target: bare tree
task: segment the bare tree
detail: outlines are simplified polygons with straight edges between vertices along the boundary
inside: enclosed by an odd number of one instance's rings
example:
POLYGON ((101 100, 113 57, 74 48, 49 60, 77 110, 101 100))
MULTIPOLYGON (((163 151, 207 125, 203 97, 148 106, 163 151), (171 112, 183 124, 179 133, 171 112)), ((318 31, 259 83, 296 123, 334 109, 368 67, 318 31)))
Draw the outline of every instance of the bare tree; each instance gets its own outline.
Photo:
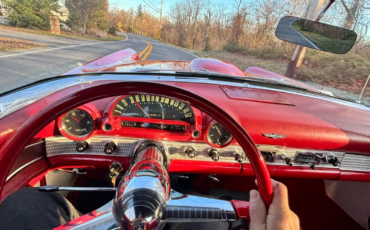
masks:
POLYGON ((205 30, 203 42, 203 46, 202 49, 205 50, 206 50, 207 45, 209 45, 209 36, 208 38, 210 24, 211 22, 212 12, 211 3, 210 5, 210 0, 208 0, 205 6, 204 11, 205 11, 204 14, 205 26, 205 30))
POLYGON ((235 12, 239 13, 243 4, 243 0, 234 0, 236 7, 237 11, 235 12))
POLYGON ((76 19, 76 20, 81 21, 82 27, 82 34, 85 34, 88 21, 89 21, 94 13, 95 12, 106 4, 106 1, 102 0, 67 0, 67 7, 69 8, 70 12, 71 13, 75 13, 76 19))
POLYGON ((344 28, 351 29, 353 25, 355 22, 356 15, 359 7, 360 5, 360 1, 365 1, 363 0, 354 0, 350 3, 346 3, 344 0, 341 0, 341 2, 345 10, 347 15, 346 14, 345 22, 343 26, 344 28))

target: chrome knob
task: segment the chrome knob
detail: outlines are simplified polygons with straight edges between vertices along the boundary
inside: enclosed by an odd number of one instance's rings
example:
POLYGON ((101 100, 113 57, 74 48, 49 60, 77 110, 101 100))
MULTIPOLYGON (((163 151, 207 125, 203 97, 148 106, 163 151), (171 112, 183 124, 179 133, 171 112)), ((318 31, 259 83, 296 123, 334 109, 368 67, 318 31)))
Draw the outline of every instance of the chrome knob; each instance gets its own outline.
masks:
POLYGON ((85 141, 80 141, 76 143, 76 151, 79 152, 84 152, 89 146, 89 144, 85 141))
POLYGON ((117 145, 113 142, 108 142, 107 144, 106 142, 104 149, 104 153, 110 155, 114 153, 117 148, 117 145))
POLYGON ((284 154, 281 154, 280 156, 282 160, 284 160, 287 165, 289 166, 293 166, 294 164, 294 162, 291 158, 284 154))
POLYGON ((190 158, 194 158, 196 154, 196 150, 192 147, 190 146, 188 146, 185 151, 185 152, 190 158))
POLYGON ((218 161, 220 157, 219 158, 219 153, 217 149, 211 149, 209 153, 210 156, 213 161, 218 161))
POLYGON ((322 158, 323 161, 328 163, 334 166, 335 167, 339 166, 340 165, 340 161, 338 159, 334 154, 329 154, 331 155, 328 155, 322 158))
POLYGON ((234 157, 236 161, 240 163, 243 162, 243 158, 242 155, 238 154, 235 154, 234 157))

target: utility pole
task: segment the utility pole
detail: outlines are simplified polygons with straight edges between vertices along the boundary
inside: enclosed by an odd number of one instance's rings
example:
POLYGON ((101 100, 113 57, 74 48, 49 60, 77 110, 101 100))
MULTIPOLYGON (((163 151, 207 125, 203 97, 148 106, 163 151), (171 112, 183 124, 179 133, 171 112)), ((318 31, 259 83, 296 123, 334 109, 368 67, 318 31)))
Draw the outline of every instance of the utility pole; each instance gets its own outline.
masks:
POLYGON ((141 33, 143 36, 144 27, 144 23, 146 12, 146 5, 144 5, 144 12, 142 20, 142 33, 141 33))
POLYGON ((164 0, 162 0, 161 5, 160 20, 159 28, 158 33, 158 38, 160 38, 161 34, 162 19, 163 4, 164 0))

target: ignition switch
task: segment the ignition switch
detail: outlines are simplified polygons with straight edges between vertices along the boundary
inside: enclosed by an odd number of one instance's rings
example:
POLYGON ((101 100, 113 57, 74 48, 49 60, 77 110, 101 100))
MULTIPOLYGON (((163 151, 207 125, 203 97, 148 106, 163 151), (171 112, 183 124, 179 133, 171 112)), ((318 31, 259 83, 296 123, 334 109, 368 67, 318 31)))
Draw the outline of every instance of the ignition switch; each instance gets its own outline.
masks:
POLYGON ((115 161, 110 165, 109 170, 110 170, 109 177, 110 177, 113 184, 115 184, 116 180, 116 179, 121 172, 122 172, 123 168, 122 164, 119 162, 115 161))

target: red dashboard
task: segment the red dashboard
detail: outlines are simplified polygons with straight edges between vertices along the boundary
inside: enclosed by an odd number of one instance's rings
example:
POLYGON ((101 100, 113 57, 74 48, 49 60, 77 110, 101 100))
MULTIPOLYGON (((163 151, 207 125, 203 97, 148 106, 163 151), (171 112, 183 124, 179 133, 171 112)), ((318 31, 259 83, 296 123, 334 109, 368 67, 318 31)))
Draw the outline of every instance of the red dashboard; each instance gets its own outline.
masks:
MULTIPOLYGON (((329 100, 286 92, 281 92, 272 90, 210 84, 179 82, 161 82, 188 90, 204 97, 221 107, 237 120, 254 140, 265 157, 272 176, 279 177, 315 178, 369 181, 370 167, 369 145, 370 141, 370 126, 369 111, 329 100), (335 156, 341 163, 337 167, 323 160, 318 161, 314 169, 310 168, 317 158, 311 158, 311 154, 323 159, 328 156, 335 156), (286 156, 295 162, 295 166, 287 166, 286 156), (306 157, 307 162, 298 162, 306 157), (310 155, 302 157, 302 153, 310 155)), ((204 114, 192 106, 180 108, 189 110, 176 115, 172 113, 166 115, 167 110, 156 112, 149 108, 149 104, 143 104, 140 96, 144 93, 137 92, 141 103, 135 100, 149 116, 145 117, 137 112, 128 116, 115 114, 114 110, 118 108, 123 113, 124 104, 116 103, 125 98, 126 103, 131 102, 127 96, 113 97, 93 101, 77 108, 86 112, 85 116, 89 117, 92 126, 86 126, 86 130, 77 130, 77 132, 86 132, 81 136, 68 132, 69 126, 62 122, 68 113, 64 115, 44 128, 29 145, 43 141, 46 147, 45 160, 34 175, 28 169, 16 175, 10 182, 15 186, 22 186, 15 178, 27 176, 38 175, 45 170, 61 167, 88 166, 108 168, 111 163, 118 160, 128 166, 132 147, 142 139, 158 139, 166 145, 172 157, 169 172, 238 175, 242 176, 253 175, 253 171, 246 156, 236 141, 226 135, 223 140, 213 143, 207 134, 215 122, 210 114, 204 114), (121 151, 108 155, 104 153, 104 146, 107 141, 114 141, 121 151), (76 152, 76 142, 85 140, 90 143, 90 148, 82 153, 76 152), (210 153, 214 148, 218 151, 219 157, 217 161, 212 158, 210 153), (186 151, 189 146, 194 148, 195 154, 192 158, 186 151), (193 120, 185 120, 185 115, 192 111, 193 120), (175 130, 167 127, 180 128, 175 130)), ((81 84, 58 91, 5 117, 0 120, 0 146, 4 143, 23 123, 47 105, 83 87, 81 84)), ((156 95, 150 95, 150 101, 145 98, 146 103, 166 104, 166 98, 161 99, 160 95, 157 102, 156 95)), ((169 109, 176 104, 177 108, 181 105, 173 99, 168 98, 169 109)), ((110 81, 98 81, 84 84, 95 85, 110 81)))

